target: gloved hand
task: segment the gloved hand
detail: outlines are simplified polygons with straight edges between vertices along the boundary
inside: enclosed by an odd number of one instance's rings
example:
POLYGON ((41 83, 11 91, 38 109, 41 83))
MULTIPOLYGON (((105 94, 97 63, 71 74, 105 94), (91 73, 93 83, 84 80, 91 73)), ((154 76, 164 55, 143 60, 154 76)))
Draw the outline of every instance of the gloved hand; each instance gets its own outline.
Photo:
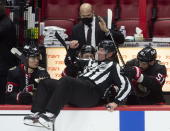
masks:
POLYGON ((37 83, 38 83, 42 80, 51 78, 50 77, 50 75, 45 72, 38 72, 40 73, 36 76, 38 77, 35 77, 34 81, 37 83))
POLYGON ((139 83, 136 88, 136 95, 140 97, 144 97, 148 95, 150 92, 150 90, 146 87, 139 83))
POLYGON ((125 67, 123 70, 124 75, 128 77, 130 80, 134 80, 138 81, 138 80, 141 76, 142 72, 141 74, 141 69, 139 67, 135 66, 131 67, 125 67))
POLYGON ((32 103, 32 96, 29 92, 21 91, 23 92, 19 92, 17 95, 17 100, 19 104, 28 105, 32 103))
POLYGON ((134 65, 132 72, 133 77, 136 81, 137 80, 141 77, 142 72, 141 74, 141 69, 139 67, 135 66, 134 65))
MULTIPOLYGON (((76 63, 77 59, 76 57, 78 53, 79 52, 75 49, 77 48, 70 48, 72 47, 69 48, 64 61, 66 66, 68 66, 68 65, 76 63)), ((75 46, 77 45, 72 45, 75 46)))
POLYGON ((150 92, 150 90, 146 87, 141 84, 142 83, 137 83, 137 81, 132 81, 132 84, 133 90, 136 96, 140 97, 144 97, 148 95, 150 92))
POLYGON ((112 102, 117 94, 117 93, 119 90, 120 89, 116 86, 112 85, 106 89, 104 93, 103 98, 107 103, 112 102))
POLYGON ((34 88, 34 84, 31 84, 27 86, 23 89, 22 93, 23 92, 27 92, 32 95, 33 95, 36 90, 36 88, 34 88))
POLYGON ((118 107, 118 104, 114 102, 110 102, 112 103, 108 103, 106 106, 107 110, 111 112, 115 110, 116 107, 118 107))
POLYGON ((25 87, 25 91, 28 92, 33 92, 34 89, 34 85, 33 84, 31 85, 27 85, 29 86, 25 87))

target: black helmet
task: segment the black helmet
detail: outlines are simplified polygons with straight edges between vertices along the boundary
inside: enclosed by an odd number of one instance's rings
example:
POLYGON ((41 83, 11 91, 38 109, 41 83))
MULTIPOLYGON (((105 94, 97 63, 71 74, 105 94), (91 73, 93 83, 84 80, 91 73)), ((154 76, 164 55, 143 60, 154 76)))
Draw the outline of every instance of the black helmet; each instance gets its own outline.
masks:
POLYGON ((80 52, 82 55, 86 53, 96 54, 95 53, 96 51, 94 47, 90 45, 83 45, 80 51, 80 52))
POLYGON ((32 44, 28 45, 25 45, 23 49, 23 53, 25 56, 26 57, 32 57, 40 55, 40 53, 38 47, 32 44))
POLYGON ((138 52, 137 59, 143 62, 149 62, 155 60, 157 56, 157 54, 156 50, 149 46, 146 47, 142 49, 142 50, 138 52))
POLYGON ((115 52, 116 54, 116 50, 114 44, 113 46, 114 43, 110 40, 104 40, 100 42, 98 48, 103 48, 106 50, 104 51, 111 52, 115 52))

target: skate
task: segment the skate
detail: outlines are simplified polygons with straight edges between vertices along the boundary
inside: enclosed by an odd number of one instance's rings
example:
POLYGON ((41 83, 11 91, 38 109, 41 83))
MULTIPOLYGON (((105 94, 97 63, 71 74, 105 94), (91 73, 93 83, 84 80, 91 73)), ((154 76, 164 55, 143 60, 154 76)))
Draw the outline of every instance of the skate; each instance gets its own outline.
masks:
POLYGON ((42 127, 41 123, 40 125, 38 118, 39 120, 40 113, 35 113, 24 117, 24 124, 29 126, 42 127))
POLYGON ((50 113, 45 113, 41 114, 38 120, 41 125, 48 129, 52 129, 55 121, 56 116, 54 114, 50 113))

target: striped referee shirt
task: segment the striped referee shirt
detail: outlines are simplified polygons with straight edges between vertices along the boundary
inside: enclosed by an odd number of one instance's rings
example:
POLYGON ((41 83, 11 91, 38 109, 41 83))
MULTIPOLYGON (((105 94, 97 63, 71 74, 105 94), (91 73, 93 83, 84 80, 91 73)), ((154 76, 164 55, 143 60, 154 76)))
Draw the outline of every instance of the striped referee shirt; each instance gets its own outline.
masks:
POLYGON ((115 102, 119 103, 125 99, 128 95, 131 89, 131 86, 129 81, 126 76, 121 75, 120 70, 120 66, 116 63, 112 61, 108 61, 100 62, 94 60, 90 60, 88 64, 85 68, 83 72, 78 76, 82 78, 88 79, 97 85, 96 87, 98 87, 104 94, 104 92, 109 86, 113 84, 113 85, 118 87, 119 89, 119 90, 115 98, 115 102))

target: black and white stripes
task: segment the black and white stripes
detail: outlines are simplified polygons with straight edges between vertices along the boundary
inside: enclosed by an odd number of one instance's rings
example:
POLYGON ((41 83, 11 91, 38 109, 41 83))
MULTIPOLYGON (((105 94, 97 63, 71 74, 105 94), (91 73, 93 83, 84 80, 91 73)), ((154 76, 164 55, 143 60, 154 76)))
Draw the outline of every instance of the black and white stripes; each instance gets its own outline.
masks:
POLYGON ((120 66, 117 64, 111 61, 106 61, 102 62, 94 61, 90 60, 92 61, 89 61, 88 66, 86 66, 84 72, 79 76, 88 79, 89 79, 94 83, 98 86, 97 87, 104 91, 107 88, 111 85, 113 84, 119 88, 119 91, 116 97, 114 98, 119 102, 124 100, 127 96, 129 93, 131 89, 131 86, 129 81, 128 78, 122 75, 121 76, 120 70, 120 66))

